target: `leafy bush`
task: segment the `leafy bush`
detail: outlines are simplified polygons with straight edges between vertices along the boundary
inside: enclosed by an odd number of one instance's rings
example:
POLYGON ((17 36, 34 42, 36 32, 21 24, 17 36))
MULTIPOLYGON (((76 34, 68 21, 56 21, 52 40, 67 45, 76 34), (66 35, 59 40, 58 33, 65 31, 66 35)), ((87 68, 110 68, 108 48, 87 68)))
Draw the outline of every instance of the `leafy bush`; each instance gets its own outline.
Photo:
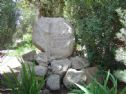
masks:
POLYGON ((31 33, 32 31, 32 26, 35 19, 35 14, 36 16, 35 11, 35 6, 33 4, 29 4, 27 0, 21 0, 17 2, 16 3, 19 15, 18 21, 17 30, 14 37, 16 39, 12 40, 14 41, 19 38, 22 38, 23 35, 27 33, 31 33))
POLYGON ((105 80, 103 84, 102 84, 95 80, 87 86, 85 87, 86 86, 82 86, 80 85, 75 83, 75 85, 80 89, 73 89, 70 94, 117 94, 117 81, 112 74, 109 73, 111 72, 108 72, 105 80), (108 84, 107 86, 109 79, 111 79, 113 87, 112 85, 112 88, 108 87, 108 84))
POLYGON ((15 48, 15 50, 11 52, 8 53, 9 56, 21 56, 26 53, 32 50, 35 50, 36 48, 32 43, 32 37, 31 33, 27 33, 23 35, 21 40, 20 38, 17 42, 16 41, 14 45, 13 43, 13 48, 15 48), (18 43, 18 41, 19 41, 19 42, 18 43))
POLYGON ((14 1, 12 0, 1 0, 0 3, 0 49, 5 49, 9 43, 10 44, 12 41, 12 37, 14 32, 15 34, 16 26, 16 19, 17 17, 15 11, 16 13, 16 5, 14 1))
POLYGON ((82 47, 85 46, 86 47, 87 55, 88 58, 91 63, 99 64, 102 66, 109 68, 115 63, 115 51, 117 47, 116 40, 116 33, 119 32, 120 28, 122 27, 122 25, 119 20, 119 18, 115 10, 119 7, 125 7, 124 3, 126 3, 126 0, 93 0, 66 0, 65 4, 66 6, 65 17, 70 20, 73 24, 75 28, 76 32, 76 42, 82 46, 82 47))
POLYGON ((10 70, 12 71, 12 75, 4 75, 4 80, 1 82, 4 84, 8 86, 8 87, 12 89, 12 92, 10 93, 15 94, 39 94, 42 87, 43 87, 44 83, 44 79, 43 77, 37 78, 35 74, 34 67, 31 68, 30 65, 28 65, 22 64, 22 69, 21 74, 19 79, 18 79, 13 71, 14 70, 10 70))
POLYGON ((37 7, 39 11, 39 15, 38 16, 52 17, 56 17, 63 16, 64 1, 65 0, 26 0, 28 1, 36 6, 37 6, 37 7))

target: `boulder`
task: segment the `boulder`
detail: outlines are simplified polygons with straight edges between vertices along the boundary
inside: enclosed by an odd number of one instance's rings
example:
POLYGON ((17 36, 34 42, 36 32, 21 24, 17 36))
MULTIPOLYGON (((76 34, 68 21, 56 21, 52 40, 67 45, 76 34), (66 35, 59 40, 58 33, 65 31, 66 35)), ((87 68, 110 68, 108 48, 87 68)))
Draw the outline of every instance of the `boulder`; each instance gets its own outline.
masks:
POLYGON ((36 53, 35 58, 36 61, 39 65, 46 66, 47 68, 48 64, 48 57, 46 53, 42 52, 37 54, 36 53))
POLYGON ((11 56, 2 56, 4 57, 0 58, 1 63, 0 64, 0 74, 8 73, 12 73, 11 72, 10 68, 11 69, 16 73, 19 73, 21 68, 21 63, 17 57, 11 56))
POLYGON ((35 71, 35 74, 38 76, 45 76, 47 73, 48 68, 44 66, 36 66, 34 67, 35 71))
POLYGON ((54 74, 50 75, 47 79, 46 86, 51 90, 59 90, 60 88, 60 76, 56 74, 54 74))
POLYGON ((35 54, 36 56, 36 51, 34 50, 31 51, 23 55, 22 56, 23 60, 26 61, 33 61, 34 59, 35 54))
POLYGON ((67 88, 71 88, 74 84, 75 83, 82 84, 80 83, 86 82, 86 76, 84 70, 78 71, 74 69, 69 69, 63 79, 63 82, 66 87, 67 88))
POLYGON ((67 59, 62 59, 58 60, 53 60, 51 63, 51 68, 52 72, 56 74, 63 75, 68 69, 69 68, 71 67, 71 61, 67 59))
MULTIPOLYGON (((93 79, 92 78, 97 74, 98 70, 98 68, 96 67, 89 67, 84 70, 85 72, 85 74, 87 78, 86 83, 89 84, 93 79)), ((102 78, 97 79, 100 80, 102 78)))
POLYGON ((73 57, 70 59, 72 63, 72 68, 74 69, 78 69, 76 70, 82 69, 89 66, 89 63, 87 59, 85 58, 81 58, 83 57, 75 56, 77 57, 73 57))
POLYGON ((42 17, 37 20, 39 21, 36 21, 35 26, 34 24, 32 36, 33 42, 36 46, 37 47, 41 50, 46 52, 51 58, 52 56, 56 58, 63 58, 71 56, 75 42, 74 32, 71 26, 68 22, 63 19, 65 18, 52 18, 46 17, 42 17))

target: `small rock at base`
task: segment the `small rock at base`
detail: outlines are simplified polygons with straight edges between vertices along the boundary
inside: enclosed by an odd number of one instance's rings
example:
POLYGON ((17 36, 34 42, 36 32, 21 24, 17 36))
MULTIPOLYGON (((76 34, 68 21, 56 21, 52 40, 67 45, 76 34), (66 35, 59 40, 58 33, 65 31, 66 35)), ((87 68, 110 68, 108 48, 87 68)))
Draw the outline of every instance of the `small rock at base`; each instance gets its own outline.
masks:
POLYGON ((85 69, 85 74, 87 78, 86 83, 88 84, 93 80, 92 77, 94 77, 98 71, 98 68, 96 67, 89 67, 85 69))
POLYGON ((64 75, 63 81, 64 85, 68 88, 70 88, 75 84, 73 83, 78 83, 79 84, 83 82, 86 82, 86 76, 84 70, 78 71, 74 69, 68 69, 68 70, 65 76, 64 75))
POLYGON ((48 55, 46 53, 42 52, 37 54, 36 53, 35 58, 36 61, 39 65, 46 66, 47 68, 48 64, 48 55))
POLYGON ((36 66, 34 67, 36 75, 39 76, 45 76, 47 72, 48 68, 43 66, 36 66))
POLYGON ((86 58, 82 58, 82 57, 77 56, 75 57, 70 58, 70 59, 72 63, 72 68, 75 69, 79 70, 80 69, 84 69, 84 68, 89 66, 89 63, 87 59, 86 58))
POLYGON ((62 59, 58 60, 54 60, 51 62, 51 66, 52 72, 56 74, 63 75, 68 69, 69 68, 71 67, 71 61, 67 59, 62 59))
POLYGON ((60 88, 60 76, 56 74, 54 74, 50 75, 47 79, 46 86, 51 90, 59 90, 60 88))
POLYGON ((22 56, 23 60, 26 61, 33 61, 34 59, 35 54, 36 56, 36 51, 34 50, 31 51, 23 55, 22 56))

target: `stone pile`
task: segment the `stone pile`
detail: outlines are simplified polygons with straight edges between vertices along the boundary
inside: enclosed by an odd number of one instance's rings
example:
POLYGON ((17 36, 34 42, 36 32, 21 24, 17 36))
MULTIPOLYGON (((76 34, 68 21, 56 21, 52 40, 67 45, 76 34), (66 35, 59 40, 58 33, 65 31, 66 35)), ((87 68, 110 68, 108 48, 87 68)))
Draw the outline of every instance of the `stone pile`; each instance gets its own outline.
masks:
POLYGON ((33 42, 40 51, 42 52, 36 53, 33 51, 23 55, 23 59, 26 61, 31 61, 33 60, 37 62, 37 64, 34 68, 37 76, 44 76, 46 79, 46 88, 48 88, 50 90, 59 90, 64 86, 69 89, 70 87, 74 85, 74 83, 86 83, 87 79, 89 80, 90 77, 88 77, 88 79, 86 74, 90 74, 90 71, 88 71, 89 64, 86 58, 78 56, 70 56, 72 55, 75 43, 74 31, 73 30, 72 26, 66 21, 62 18, 52 18, 42 17, 35 23, 34 27, 33 36, 33 42))

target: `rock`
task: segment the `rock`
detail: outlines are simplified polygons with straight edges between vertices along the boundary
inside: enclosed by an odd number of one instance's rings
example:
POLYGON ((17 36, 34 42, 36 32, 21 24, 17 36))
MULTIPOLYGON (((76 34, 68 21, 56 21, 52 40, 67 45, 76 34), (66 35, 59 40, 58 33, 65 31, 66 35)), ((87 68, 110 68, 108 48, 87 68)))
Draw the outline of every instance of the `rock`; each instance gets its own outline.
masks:
POLYGON ((3 55, 7 55, 7 54, 15 52, 15 50, 0 50, 0 56, 3 55))
POLYGON ((71 67, 71 61, 67 59, 62 59, 58 60, 54 60, 51 62, 51 66, 52 72, 56 74, 63 75, 68 69, 69 68, 71 67))
MULTIPOLYGON (((96 74, 98 72, 98 68, 96 67, 89 67, 84 70, 85 72, 85 74, 87 78, 86 83, 89 84, 92 80, 92 79, 96 74)), ((99 80, 100 80, 100 79, 99 78, 99 80)))
POLYGON ((46 66, 48 66, 48 57, 46 53, 42 52, 40 53, 35 55, 35 59, 39 65, 46 66))
POLYGON ((11 56, 2 56, 4 57, 0 58, 1 63, 0 64, 0 74, 9 73, 11 73, 10 67, 15 73, 20 72, 21 67, 21 63, 17 57, 11 56))
POLYGON ((89 63, 87 59, 85 58, 81 58, 83 57, 75 56, 77 57, 73 57, 70 59, 72 63, 72 68, 74 69, 78 69, 76 70, 82 69, 89 66, 89 63))
POLYGON ((74 69, 69 69, 63 79, 63 81, 64 85, 68 88, 72 88, 70 87, 74 85, 74 83, 82 84, 80 83, 85 82, 86 82, 86 76, 84 71, 83 70, 79 71, 78 71, 74 69))
POLYGON ((75 43, 74 31, 73 30, 70 24, 63 19, 65 18, 52 18, 46 17, 43 17, 39 18, 37 22, 35 24, 33 29, 33 33, 32 36, 33 42, 40 50, 45 51, 51 58, 52 56, 58 59, 59 58, 63 58, 71 56, 71 55, 73 51, 73 47, 75 43))
POLYGON ((60 88, 60 76, 56 74, 54 74, 50 75, 47 79, 46 86, 51 90, 59 90, 60 88))
POLYGON ((23 60, 26 61, 33 61, 34 59, 35 54, 36 56, 36 51, 34 50, 31 51, 23 55, 22 56, 23 60))
POLYGON ((36 66, 34 67, 35 71, 35 72, 37 76, 45 76, 47 72, 48 68, 47 70, 47 67, 41 66, 36 66))

